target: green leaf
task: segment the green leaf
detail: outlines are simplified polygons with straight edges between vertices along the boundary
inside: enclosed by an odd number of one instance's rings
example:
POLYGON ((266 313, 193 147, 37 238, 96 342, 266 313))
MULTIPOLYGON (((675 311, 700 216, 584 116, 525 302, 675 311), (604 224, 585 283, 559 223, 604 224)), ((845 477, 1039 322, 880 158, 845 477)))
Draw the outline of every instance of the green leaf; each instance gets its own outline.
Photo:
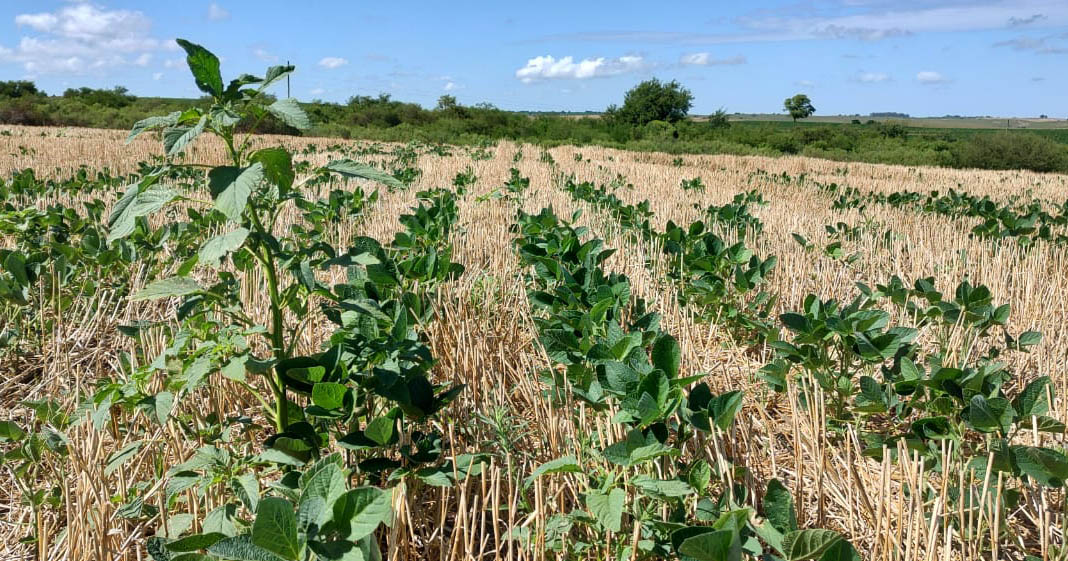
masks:
POLYGON ((233 251, 240 248, 244 243, 249 234, 249 230, 242 228, 238 228, 230 232, 216 236, 206 242, 201 248, 198 254, 200 262, 211 267, 216 268, 219 266, 221 258, 233 251))
POLYGON ((263 165, 257 162, 243 169, 233 180, 230 184, 221 191, 215 199, 215 208, 221 212, 231 220, 240 224, 242 214, 246 207, 248 199, 253 190, 264 179, 263 165))
POLYGON ((1029 384, 1013 399, 1012 403, 1013 409, 1015 409, 1019 418, 1024 419, 1029 423, 1030 417, 1043 415, 1049 411, 1049 403, 1047 390, 1052 384, 1051 380, 1049 376, 1043 376, 1036 379, 1029 384))
POLYGON ((163 139, 164 151, 167 156, 173 156, 182 152, 186 146, 204 131, 208 118, 206 115, 201 117, 194 126, 176 126, 170 127, 164 130, 163 139))
POLYGON ((198 551, 207 548, 225 538, 224 534, 213 532, 193 535, 170 542, 166 543, 164 547, 171 552, 181 553, 198 551))
POLYGON ((271 497, 261 500, 256 511, 256 517, 252 529, 252 544, 291 561, 298 561, 300 553, 300 545, 298 541, 296 518, 292 504, 283 499, 271 497))
POLYGON ((233 478, 231 483, 234 490, 238 497, 250 511, 255 512, 258 506, 260 496, 259 481, 255 473, 249 472, 240 475, 233 478))
POLYGON ((731 530, 720 530, 718 531, 704 532, 684 539, 678 547, 679 554, 698 561, 733 561, 737 558, 732 555, 733 546, 736 539, 735 533, 731 530))
POLYGON ((355 542, 373 533, 381 523, 391 524, 392 515, 391 500, 391 493, 372 487, 360 487, 349 491, 336 500, 333 506, 333 521, 338 527, 340 534, 348 540, 355 542))
POLYGON ((248 535, 242 535, 221 540, 208 548, 208 553, 223 559, 238 561, 282 561, 287 558, 278 556, 254 543, 252 537, 248 535))
POLYGON ((131 299, 135 301, 153 300, 163 298, 188 295, 203 290, 193 279, 186 277, 171 277, 152 282, 135 294, 131 299))
POLYGON ((173 409, 175 398, 171 392, 163 391, 155 395, 154 402, 154 409, 155 419, 161 426, 166 424, 173 409))
POLYGON ((778 479, 773 479, 768 482, 763 505, 764 515, 774 528, 783 534, 794 531, 798 529, 795 506, 789 491, 778 479))
POLYGON ((678 343, 671 335, 663 334, 656 341, 652 350, 652 364, 661 370, 671 379, 677 378, 679 370, 681 351, 678 343))
POLYGON ((708 487, 711 481, 712 469, 707 461, 701 459, 694 462, 687 473, 687 482, 696 489, 699 494, 703 494, 708 487))
POLYGON ((743 392, 739 390, 735 390, 718 395, 711 400, 708 407, 709 412, 717 427, 724 431, 729 429, 742 405, 743 396, 743 392))
POLYGON ((843 539, 827 549, 820 558, 820 561, 862 561, 862 559, 851 543, 843 539))
POLYGON ((364 434, 371 440, 380 445, 384 446, 390 443, 393 438, 395 427, 395 420, 393 416, 386 415, 377 418, 370 422, 364 430, 364 434))
POLYGON ((168 203, 178 198, 178 193, 172 189, 158 185, 150 185, 141 192, 139 184, 133 184, 128 189, 125 195, 115 206, 109 218, 109 231, 107 239, 109 243, 126 236, 133 232, 136 226, 136 218, 156 212, 168 203))
POLYGON ((1039 483, 1048 487, 1062 487, 1068 478, 1068 457, 1057 451, 1047 448, 1028 446, 1013 446, 1011 449, 1020 470, 1039 483))
POLYGON ((586 505, 590 512, 601 524, 606 529, 613 532, 620 532, 623 510, 626 494, 623 489, 617 487, 612 489, 607 493, 591 492, 586 495, 586 505))
POLYGON ((536 468, 526 480, 524 486, 529 486, 534 480, 543 475, 557 473, 572 473, 583 471, 575 458, 571 456, 565 456, 542 464, 536 468))
POLYGON ((108 459, 103 471, 104 475, 109 475, 121 466, 138 452, 143 445, 143 441, 135 441, 125 446, 119 450, 111 454, 108 459))
POLYGON ((125 142, 127 145, 135 138, 144 131, 163 127, 172 126, 177 123, 182 111, 176 111, 165 116, 154 116, 146 118, 136 122, 133 126, 125 142))
POLYGON ((322 168, 322 169, 338 173, 344 176, 370 180, 385 184, 390 187, 397 189, 404 189, 405 185, 388 173, 384 171, 366 164, 358 163, 348 159, 332 161, 322 168))
POLYGON ((25 431, 18 426, 14 421, 0 421, 0 442, 17 442, 22 440, 26 435, 25 431))
POLYGON ((834 545, 843 540, 840 534, 831 530, 821 529, 808 529, 791 532, 785 535, 783 542, 784 553, 786 561, 801 561, 817 558, 834 545))
POLYGON ((284 194, 292 187, 295 177, 291 155, 286 149, 278 147, 258 150, 250 156, 250 161, 262 164, 265 178, 268 182, 279 187, 280 191, 284 194))
POLYGON ((202 91, 218 98, 223 92, 223 85, 221 76, 219 58, 203 47, 183 39, 176 39, 176 42, 187 52, 187 63, 194 77, 197 87, 202 91))
POLYGON ((267 107, 268 111, 280 120, 287 125, 300 130, 306 130, 311 127, 311 123, 307 115, 294 98, 283 98, 276 101, 267 107))
POLYGON ((332 382, 320 382, 313 385, 311 398, 314 404, 327 410, 336 409, 342 407, 344 403, 344 398, 349 388, 343 384, 332 382))
POLYGON ((1040 343, 1042 339, 1042 335, 1041 332, 1035 331, 1027 331, 1022 333, 1017 340, 1017 346, 1020 348, 1024 348, 1036 345, 1040 343))

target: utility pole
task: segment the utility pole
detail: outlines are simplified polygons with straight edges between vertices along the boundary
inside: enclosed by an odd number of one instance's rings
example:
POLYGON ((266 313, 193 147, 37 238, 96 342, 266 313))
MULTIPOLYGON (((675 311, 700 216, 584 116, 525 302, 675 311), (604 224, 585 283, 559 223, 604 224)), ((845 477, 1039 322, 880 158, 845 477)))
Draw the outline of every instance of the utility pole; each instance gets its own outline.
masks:
MULTIPOLYGON (((291 97, 290 90, 290 74, 287 74, 286 79, 287 77, 287 98, 291 97)), ((290 62, 291 61, 287 60, 287 66, 290 66, 290 62)))

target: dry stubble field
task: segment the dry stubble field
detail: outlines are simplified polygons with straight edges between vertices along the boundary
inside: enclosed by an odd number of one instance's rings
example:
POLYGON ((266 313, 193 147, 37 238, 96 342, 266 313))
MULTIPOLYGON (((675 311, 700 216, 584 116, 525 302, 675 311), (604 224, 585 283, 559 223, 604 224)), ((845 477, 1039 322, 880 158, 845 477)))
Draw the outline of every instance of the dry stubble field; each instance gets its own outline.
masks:
MULTIPOLYGON (((384 555, 399 559, 552 559, 542 548, 548 518, 582 503, 571 476, 541 477, 525 492, 520 481, 543 462, 574 453, 588 433, 623 434, 600 416, 582 428, 570 416, 583 418, 585 406, 575 402, 560 410, 546 400, 536 372, 553 366, 538 343, 520 264, 511 243, 516 206, 507 199, 478 200, 480 195, 503 186, 513 165, 531 184, 520 205, 530 214, 550 205, 560 217, 582 208, 580 222, 617 251, 604 266, 629 277, 634 296, 646 299, 681 345, 681 375, 702 374, 714 393, 744 389, 744 407, 715 449, 692 453, 748 467, 746 487, 758 504, 766 481, 778 477, 794 495, 799 526, 836 529, 852 542, 865 560, 1020 558, 1026 553, 1053 558, 1064 540, 1065 502, 1062 490, 1024 485, 1019 503, 992 522, 982 510, 965 509, 947 493, 948 479, 903 455, 894 461, 860 457, 862 446, 854 430, 828 431, 820 407, 799 408, 793 394, 773 394, 756 373, 772 357, 769 347, 733 340, 721 323, 702 323, 675 299, 675 288, 647 264, 659 248, 620 230, 603 210, 573 200, 557 181, 559 172, 601 185, 621 175, 629 185, 615 192, 625 202, 651 201, 654 228, 698 219, 706 205, 727 203, 737 193, 756 188, 768 203, 753 210, 765 228, 746 242, 758 254, 779 259, 765 289, 780 296, 776 313, 800 309, 806 294, 851 301, 857 281, 873 286, 897 275, 906 281, 933 275, 939 289, 948 295, 962 278, 990 287, 995 302, 1011 304, 1010 332, 1040 330, 1045 338, 1028 354, 1011 354, 1009 396, 1038 375, 1050 375, 1054 385, 1049 417, 1068 422, 1067 295, 1066 247, 1040 242, 1026 251, 1009 242, 998 245, 968 235, 974 221, 873 205, 865 211, 832 209, 831 198, 813 185, 834 182, 873 192, 959 190, 1000 201, 1024 192, 1052 200, 1068 200, 1066 178, 1060 175, 848 164, 811 159, 687 155, 677 167, 674 155, 628 152, 592 147, 559 147, 548 150, 554 163, 543 161, 540 148, 503 142, 489 148, 493 158, 473 161, 468 149, 454 148, 450 157, 420 151, 416 188, 384 193, 360 224, 338 230, 339 241, 361 233, 386 242, 400 226, 396 218, 415 203, 418 189, 449 185, 456 174, 471 165, 478 180, 459 201, 460 228, 453 232, 454 258, 467 268, 461 278, 443 285, 437 297, 439 316, 425 332, 437 359, 432 378, 467 385, 444 415, 442 428, 454 452, 493 451, 487 468, 450 488, 423 487, 415 494, 394 494, 395 524, 380 535, 384 555), (862 235, 843 244, 850 261, 803 248, 790 234, 799 233, 819 248, 831 242, 824 225, 865 223, 874 231, 897 234, 889 245, 875 235, 862 235), (679 182, 700 176, 707 191, 683 191, 679 182), (527 543, 506 539, 519 527, 530 529, 527 543), (807 180, 787 184, 769 178, 783 174, 807 180), (522 508, 527 492, 534 505, 522 508), (507 438, 507 455, 498 444, 507 438)), ((151 481, 143 500, 159 504, 166 482, 159 479, 159 450, 170 466, 186 460, 200 444, 170 429, 149 431, 155 446, 143 448, 120 469, 104 474, 108 458, 134 437, 118 427, 97 432, 85 422, 68 429, 69 459, 41 471, 43 479, 61 472, 63 504, 35 520, 6 466, 0 476, 0 558, 145 559, 144 538, 159 532, 160 517, 139 520, 118 517, 122 491, 133 481, 151 481), (18 543, 35 524, 44 539, 34 545, 18 543)), ((136 319, 173 319, 174 306, 131 302, 105 293, 59 317, 45 344, 26 352, 0 355, 0 418, 18 420, 31 416, 21 401, 52 396, 72 412, 99 377, 114 376, 120 350, 133 350, 115 329, 136 319)), ((125 132, 8 127, 11 136, 0 136, 0 178, 28 166, 44 176, 65 177, 79 165, 126 174, 158 152, 158 143, 145 137, 124 147, 125 132)), ((258 404, 222 386, 207 387, 181 406, 256 416, 258 404)), ((1017 441, 1063 448, 1064 435, 1027 431, 1017 441)), ((191 154, 199 161, 223 160, 221 145, 201 141, 191 154)), ((306 324, 300 339, 308 346, 329 336, 330 325, 306 324)), ((1008 483, 999 476, 975 483, 988 496, 1008 483)), ((267 138, 296 148, 338 140, 267 138)), ((74 197, 57 195, 36 205, 79 203, 74 197)), ((321 152, 305 157, 320 165, 329 157, 321 152)), ((130 270, 134 290, 147 282, 130 270)), ((262 297, 262 291, 246 287, 250 298, 262 297)), ((596 547, 583 556, 603 558, 596 547)))

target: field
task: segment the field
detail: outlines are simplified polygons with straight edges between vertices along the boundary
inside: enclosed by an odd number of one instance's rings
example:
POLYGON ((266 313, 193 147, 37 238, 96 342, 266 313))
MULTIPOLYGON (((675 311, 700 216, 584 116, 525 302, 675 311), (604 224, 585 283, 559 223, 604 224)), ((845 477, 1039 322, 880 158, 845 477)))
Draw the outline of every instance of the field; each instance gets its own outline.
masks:
MULTIPOLYGON (((814 115, 807 120, 813 123, 828 123, 849 124, 855 119, 865 123, 869 120, 898 123, 910 127, 956 129, 1018 129, 1039 130, 1062 129, 1068 128, 1068 120, 1056 118, 1030 118, 970 117, 953 118, 949 117, 880 117, 837 115, 824 116, 814 115)), ((730 117, 732 121, 783 122, 791 122, 789 115, 763 114, 737 114, 730 117)))
MULTIPOLYGON (((802 157, 675 155, 568 146, 547 149, 513 143, 460 147, 257 136, 251 148, 286 146, 305 203, 283 205, 267 226, 292 258, 276 279, 257 266, 255 235, 207 258, 204 248, 234 226, 211 215, 203 168, 160 180, 190 195, 131 222, 125 236, 103 243, 117 227, 115 203, 161 153, 156 135, 145 134, 124 146, 126 131, 0 126, 0 262, 1 402, 0 557, 16 559, 189 559, 361 559, 742 558, 902 560, 1064 558, 1068 344, 1067 175, 832 162, 802 157), (352 344, 348 378, 331 382, 320 353, 344 337, 362 338, 369 317, 380 339, 352 344), (288 357, 315 357, 272 379, 270 339, 251 326, 290 328, 288 357), (397 177, 385 184, 315 171, 347 157, 397 177), (367 255, 396 264, 396 278, 354 297, 353 270, 380 271, 367 255), (383 390, 391 368, 435 385, 428 397, 383 390), (352 250, 347 261, 302 253, 293 240, 352 250), (247 533, 260 558, 222 548, 247 533), (275 401, 278 379, 294 404, 281 414, 275 401), (305 299, 281 309, 279 284, 305 299), (196 289, 157 282, 175 275, 199 283, 196 289), (369 251, 362 235, 378 240, 388 251, 369 251), (306 544, 358 543, 345 551, 306 544)), ((231 161, 225 143, 202 137, 179 160, 218 167, 231 161)), ((249 208, 278 191, 253 191, 249 208)))

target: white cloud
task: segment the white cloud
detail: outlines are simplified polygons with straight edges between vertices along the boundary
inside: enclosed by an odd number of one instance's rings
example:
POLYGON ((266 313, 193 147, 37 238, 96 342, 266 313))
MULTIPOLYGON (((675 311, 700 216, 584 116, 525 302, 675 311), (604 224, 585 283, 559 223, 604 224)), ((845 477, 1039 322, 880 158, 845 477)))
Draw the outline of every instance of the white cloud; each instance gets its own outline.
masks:
POLYGON ((442 88, 446 91, 452 91, 456 89, 458 87, 456 83, 449 81, 442 88))
POLYGON ((61 7, 58 11, 16 15, 14 21, 19 28, 37 32, 37 36, 23 36, 14 48, 0 47, 0 61, 21 64, 26 71, 33 74, 102 72, 112 68, 131 65, 146 65, 152 51, 165 50, 172 46, 168 42, 150 36, 151 20, 141 12, 129 10, 109 10, 85 2, 61 7))
POLYGON ((184 68, 186 65, 186 60, 179 58, 177 59, 168 59, 164 61, 163 66, 168 69, 173 68, 184 68))
POLYGON ((529 59, 524 67, 516 70, 515 75, 522 83, 529 83, 546 79, 584 79, 607 76, 612 76, 640 70, 646 67, 643 57, 631 55, 610 59, 603 57, 584 59, 578 62, 574 61, 573 57, 567 56, 557 59, 550 55, 546 55, 529 59))
POLYGON ((945 83, 949 81, 949 80, 938 72, 932 71, 921 71, 916 76, 916 80, 922 84, 931 85, 945 83))
POLYGON ((157 72, 152 75, 153 80, 158 81, 162 79, 164 75, 165 74, 161 72, 157 72))
POLYGON ((208 12, 208 19, 212 21, 222 21, 230 18, 230 12, 218 4, 213 2, 209 7, 208 12))
POLYGON ((322 88, 315 88, 309 91, 310 94, 316 96, 323 94, 326 91, 322 88))
POLYGON ((152 60, 152 54, 148 53, 143 53, 132 62, 136 65, 143 67, 147 66, 152 60))
POLYGON ((812 88, 816 86, 816 83, 810 80, 800 80, 796 82, 796 85, 806 88, 812 88))
POLYGON ((328 69, 335 69, 348 64, 348 60, 340 57, 325 57, 318 62, 318 65, 328 69))
POLYGON ((887 81, 891 78, 888 74, 877 72, 862 72, 855 78, 862 83, 879 83, 887 81))
POLYGON ((278 61, 279 57, 270 53, 266 49, 261 47, 253 48, 253 55, 257 57, 261 61, 269 63, 273 63, 278 61))
POLYGON ((737 65, 746 63, 746 57, 739 55, 722 59, 716 59, 712 57, 711 53, 705 52, 699 52, 695 53, 685 54, 680 57, 680 64, 685 65, 703 66, 722 65, 737 65))

